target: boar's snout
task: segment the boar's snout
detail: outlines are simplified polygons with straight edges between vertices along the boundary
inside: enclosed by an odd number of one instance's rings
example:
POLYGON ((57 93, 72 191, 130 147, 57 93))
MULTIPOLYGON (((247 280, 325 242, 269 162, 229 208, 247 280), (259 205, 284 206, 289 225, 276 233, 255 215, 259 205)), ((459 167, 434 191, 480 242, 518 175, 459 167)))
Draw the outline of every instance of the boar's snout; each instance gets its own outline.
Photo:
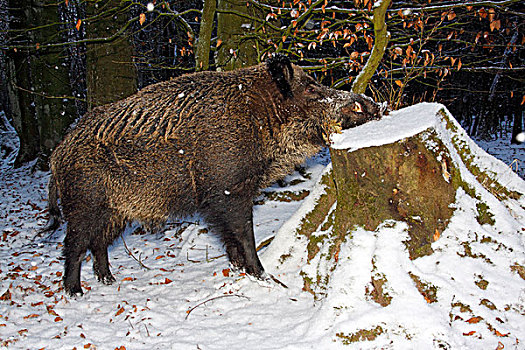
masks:
POLYGON ((367 96, 360 94, 356 94, 350 93, 348 100, 340 109, 339 112, 338 120, 341 124, 342 129, 346 129, 358 126, 372 120, 379 120, 385 115, 387 115, 389 110, 387 102, 377 103, 367 96))

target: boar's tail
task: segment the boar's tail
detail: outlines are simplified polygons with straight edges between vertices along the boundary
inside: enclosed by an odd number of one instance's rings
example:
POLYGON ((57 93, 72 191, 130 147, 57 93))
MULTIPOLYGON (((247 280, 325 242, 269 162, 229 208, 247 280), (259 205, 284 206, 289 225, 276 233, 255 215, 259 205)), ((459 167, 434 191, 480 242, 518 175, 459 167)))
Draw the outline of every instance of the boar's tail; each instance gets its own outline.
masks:
POLYGON ((60 217, 61 219, 61 214, 60 209, 58 205, 58 192, 55 179, 52 173, 48 185, 48 210, 49 216, 48 221, 45 227, 39 231, 40 233, 49 232, 54 232, 59 227, 61 222, 60 217))

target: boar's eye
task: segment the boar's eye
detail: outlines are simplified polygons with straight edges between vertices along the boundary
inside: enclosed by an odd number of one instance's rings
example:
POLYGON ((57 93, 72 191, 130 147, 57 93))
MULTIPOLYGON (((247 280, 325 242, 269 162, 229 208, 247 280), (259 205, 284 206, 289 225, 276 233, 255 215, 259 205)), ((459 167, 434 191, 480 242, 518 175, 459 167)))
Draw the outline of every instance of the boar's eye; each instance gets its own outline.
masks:
POLYGON ((352 109, 354 112, 361 113, 363 112, 361 104, 359 102, 355 101, 353 106, 352 109))
POLYGON ((319 94, 318 90, 315 85, 309 84, 311 85, 307 85, 307 87, 305 89, 305 94, 310 96, 310 97, 314 96, 318 96, 319 94))

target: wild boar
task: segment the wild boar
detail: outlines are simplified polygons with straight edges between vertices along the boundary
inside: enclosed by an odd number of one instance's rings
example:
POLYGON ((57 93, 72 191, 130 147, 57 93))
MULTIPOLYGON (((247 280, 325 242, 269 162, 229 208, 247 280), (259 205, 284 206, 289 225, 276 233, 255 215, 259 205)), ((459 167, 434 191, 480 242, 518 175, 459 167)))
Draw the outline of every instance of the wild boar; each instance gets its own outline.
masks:
POLYGON ((185 75, 172 80, 152 85, 123 100, 96 108, 84 116, 54 151, 50 160, 49 206, 50 218, 47 228, 56 229, 61 212, 67 223, 64 251, 65 261, 64 288, 69 295, 81 295, 80 266, 87 249, 91 250, 95 275, 103 283, 111 285, 115 280, 109 269, 107 248, 122 232, 127 224, 135 221, 159 226, 169 218, 183 216, 197 212, 203 216, 214 231, 222 236, 231 264, 256 277, 261 277, 264 271, 255 249, 252 216, 253 200, 260 189, 282 178, 309 157, 328 144, 330 134, 339 127, 348 128, 382 116, 383 108, 366 96, 335 90, 322 86, 282 55, 275 55, 262 64, 229 72, 203 72, 185 75), (61 199, 61 211, 57 200, 61 199))

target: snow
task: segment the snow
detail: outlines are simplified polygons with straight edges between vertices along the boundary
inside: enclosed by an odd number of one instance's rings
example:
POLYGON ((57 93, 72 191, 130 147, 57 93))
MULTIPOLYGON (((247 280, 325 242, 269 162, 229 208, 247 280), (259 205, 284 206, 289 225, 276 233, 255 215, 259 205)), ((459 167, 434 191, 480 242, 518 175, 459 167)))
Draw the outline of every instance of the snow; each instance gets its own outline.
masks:
MULTIPOLYGON (((407 226, 404 222, 386 221, 373 231, 357 228, 341 248, 338 263, 328 262, 319 257, 307 263, 306 254, 307 239, 294 233, 301 221, 325 191, 319 179, 331 169, 326 151, 306 162, 306 176, 296 172, 285 179, 286 187, 274 185, 263 192, 282 194, 309 190, 309 196, 299 201, 283 202, 260 196, 254 210, 254 221, 257 243, 275 236, 271 244, 258 253, 266 270, 289 288, 270 281, 256 281, 237 271, 231 270, 221 242, 197 215, 171 224, 160 234, 132 234, 133 226, 110 249, 110 264, 117 282, 109 287, 97 282, 93 274, 91 261, 83 263, 82 280, 85 296, 75 299, 64 295, 61 286, 63 263, 61 252, 64 227, 52 236, 38 235, 37 230, 45 225, 48 172, 30 172, 30 165, 16 170, 1 164, 0 198, 0 348, 19 349, 125 348, 132 349, 392 349, 525 349, 525 280, 518 275, 518 266, 525 266, 525 199, 500 201, 476 181, 464 166, 461 173, 494 215, 496 225, 480 224, 475 220, 478 200, 458 188, 452 220, 432 247, 433 255, 411 260, 403 243, 407 236, 407 226), (303 276, 329 273, 331 281, 319 299, 302 290, 303 276), (386 280, 384 291, 392 298, 389 305, 381 306, 370 297, 371 279, 379 276, 386 280), (374 339, 344 344, 353 333, 381 329, 374 339), (411 276, 415 276, 436 290, 435 300, 426 300, 411 276)), ((420 104, 395 112, 380 121, 369 123, 333 136, 334 147, 356 149, 390 143, 428 129, 434 129, 449 147, 451 140, 436 114, 445 107, 435 104, 420 104)), ((475 162, 480 168, 495 173, 499 181, 510 189, 525 193, 525 182, 504 164, 481 149, 460 130, 457 135, 473 150, 475 162)))
POLYGON ((356 149, 392 143, 397 141, 419 133, 436 125, 436 114, 443 106, 439 104, 427 103, 423 103, 405 108, 399 111, 394 111, 380 120, 375 120, 367 123, 355 128, 343 130, 341 134, 332 135, 331 139, 333 143, 331 147, 337 149, 343 149, 356 150, 356 149), (367 134, 367 138, 362 136, 367 134))

